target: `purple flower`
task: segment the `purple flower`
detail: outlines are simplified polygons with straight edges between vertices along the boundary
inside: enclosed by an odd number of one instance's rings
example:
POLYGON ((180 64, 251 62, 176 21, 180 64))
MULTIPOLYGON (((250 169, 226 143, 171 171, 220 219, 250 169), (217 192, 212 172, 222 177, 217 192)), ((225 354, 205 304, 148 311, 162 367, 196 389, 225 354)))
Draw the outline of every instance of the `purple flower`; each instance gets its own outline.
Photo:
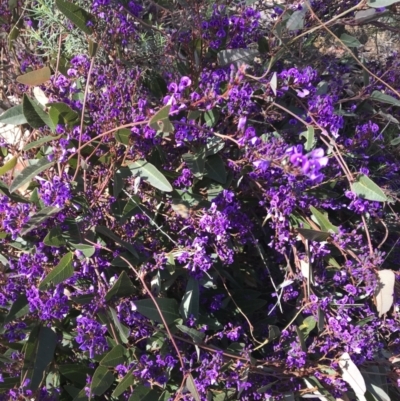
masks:
POLYGON ((183 76, 180 81, 179 86, 179 91, 182 91, 191 85, 192 82, 190 78, 186 76, 183 76))

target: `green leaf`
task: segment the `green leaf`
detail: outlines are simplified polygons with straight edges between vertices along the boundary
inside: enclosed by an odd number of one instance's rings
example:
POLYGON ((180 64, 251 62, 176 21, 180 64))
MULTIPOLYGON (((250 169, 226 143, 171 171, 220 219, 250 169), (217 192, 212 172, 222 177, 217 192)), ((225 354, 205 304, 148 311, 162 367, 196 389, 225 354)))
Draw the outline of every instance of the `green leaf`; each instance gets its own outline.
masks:
POLYGON ((96 56, 98 49, 98 43, 94 41, 89 38, 88 42, 89 46, 89 56, 92 58, 96 56))
POLYGON ((42 327, 38 326, 31 331, 29 338, 24 348, 25 349, 24 360, 24 366, 21 373, 22 380, 30 379, 30 382, 28 386, 31 390, 36 390, 43 380, 45 371, 48 366, 53 360, 55 350, 57 342, 57 336, 55 332, 48 327, 42 327))
POLYGON ((61 124, 66 124, 69 126, 73 126, 79 122, 79 116, 78 112, 74 111, 70 106, 65 103, 61 102, 56 102, 48 104, 49 108, 50 106, 49 112, 49 116, 52 121, 54 125, 61 124))
POLYGON ((227 171, 226 173, 225 165, 222 159, 219 155, 215 155, 208 157, 205 163, 205 167, 207 172, 206 176, 222 184, 225 184, 227 179, 227 171))
POLYGON ((343 33, 340 37, 340 39, 345 46, 350 47, 357 47, 361 46, 361 43, 354 37, 345 33, 343 33))
POLYGON ((13 169, 16 165, 18 160, 18 158, 14 156, 13 158, 12 158, 8 161, 2 166, 0 168, 0 176, 4 175, 5 174, 9 171, 13 169))
POLYGON ((125 344, 128 343, 129 339, 128 338, 130 333, 130 329, 121 323, 114 308, 110 307, 109 308, 110 314, 114 324, 118 332, 122 342, 125 344))
POLYGON ((6 324, 11 322, 14 320, 26 315, 29 311, 29 303, 25 294, 22 294, 18 296, 18 297, 13 303, 10 308, 9 312, 5 318, 3 323, 6 324))
POLYGON ((118 344, 105 355, 103 359, 102 360, 101 358, 100 365, 108 367, 116 367, 116 366, 124 363, 126 358, 125 357, 125 348, 120 344, 118 344))
POLYGON ((55 3, 58 9, 72 22, 80 29, 87 34, 92 34, 92 28, 87 25, 89 21, 93 20, 93 17, 86 11, 80 7, 70 2, 62 0, 55 0, 55 3))
POLYGON ((50 68, 46 66, 46 67, 41 68, 27 73, 19 76, 15 80, 21 84, 27 85, 36 86, 40 85, 49 80, 51 76, 51 72, 50 68))
POLYGON ((71 277, 74 273, 74 268, 72 264, 73 257, 73 253, 70 252, 63 256, 58 264, 45 278, 40 284, 39 287, 40 290, 44 290, 50 282, 55 285, 60 283, 66 280, 71 277))
MULTIPOLYGON (((174 322, 175 320, 180 318, 178 305, 176 299, 160 298, 156 298, 156 302, 165 320, 168 325, 174 322)), ((151 299, 141 299, 143 300, 133 301, 136 308, 136 311, 148 318, 157 322, 162 323, 162 321, 158 311, 156 307, 151 299)))
POLYGON ((219 51, 217 55, 218 63, 220 66, 224 66, 228 65, 233 64, 237 67, 244 63, 250 64, 255 60, 253 59, 259 55, 258 49, 250 49, 240 48, 238 49, 228 49, 219 51))
POLYGON ((187 117, 189 121, 190 120, 194 120, 198 119, 201 115, 202 113, 198 110, 190 110, 187 117))
POLYGON ((370 94, 370 99, 373 100, 383 103, 389 104, 393 106, 400 106, 400 101, 396 99, 390 95, 385 94, 379 91, 373 91, 371 95, 370 94))
POLYGON ((115 132, 115 137, 116 141, 125 145, 129 145, 130 138, 132 133, 131 132, 129 129, 124 128, 115 132))
POLYGON ((204 119, 207 127, 213 127, 217 124, 220 114, 218 110, 218 109, 213 108, 215 109, 207 110, 204 114, 204 119))
POLYGON ((330 234, 329 233, 315 230, 309 229, 298 228, 297 230, 304 238, 309 240, 312 241, 322 242, 327 240, 330 236, 330 234))
POLYGON ((4 124, 13 125, 19 125, 26 124, 27 120, 23 112, 23 108, 22 104, 13 107, 5 111, 0 117, 0 123, 4 124))
POLYGON ((123 393, 126 389, 134 384, 135 380, 133 373, 134 368, 132 368, 132 369, 128 371, 121 381, 119 383, 115 389, 112 394, 113 397, 118 397, 123 394, 123 393))
POLYGON ((6 378, 8 377, 3 377, 3 381, 1 382, 0 383, 0 393, 4 393, 7 390, 18 387, 18 386, 20 382, 20 378, 18 377, 6 378))
POLYGON ((322 214, 319 210, 312 206, 309 207, 311 211, 322 231, 338 233, 338 227, 334 226, 329 220, 323 212, 322 214))
POLYGON ((306 6, 303 9, 294 11, 288 19, 286 23, 286 28, 290 31, 295 30, 299 30, 304 28, 304 22, 307 10, 306 6))
POLYGON ((24 146, 22 150, 25 151, 31 150, 31 149, 39 147, 49 142, 60 139, 63 136, 61 135, 54 136, 48 135, 50 136, 46 136, 36 141, 31 142, 24 146))
POLYGON ((191 374, 188 374, 187 378, 186 379, 186 386, 192 395, 195 401, 200 401, 201 399, 195 383, 193 378, 191 374))
POLYGON ((316 141, 315 138, 315 131, 313 126, 308 126, 307 131, 304 132, 300 135, 302 136, 306 139, 306 143, 305 143, 304 147, 306 151, 310 151, 313 147, 314 146, 316 141))
POLYGON ((180 307, 180 312, 181 316, 185 319, 189 318, 192 314, 197 320, 199 313, 199 285, 197 280, 192 277, 189 277, 186 288, 185 294, 182 299, 180 307))
POLYGON ((31 99, 25 94, 24 94, 22 103, 23 111, 25 117, 27 121, 32 127, 37 129, 42 127, 47 126, 53 130, 56 128, 54 124, 47 113, 43 109, 41 105, 35 99, 31 99))
POLYGON ((322 401, 336 401, 336 398, 331 395, 328 390, 323 387, 319 381, 315 376, 311 376, 311 377, 304 378, 304 382, 305 382, 308 388, 315 388, 319 389, 315 391, 314 390, 313 395, 315 395, 315 398, 319 398, 322 401), (320 395, 321 397, 318 396, 320 395))
POLYGON ((195 177, 197 178, 201 178, 203 176, 205 168, 205 160, 204 155, 205 154, 201 153, 195 155, 190 153, 186 153, 182 155, 182 158, 185 162, 187 166, 195 177))
POLYGON ((81 386, 86 384, 86 376, 89 375, 91 376, 93 374, 94 370, 82 364, 78 364, 74 363, 75 364, 62 364, 58 366, 59 372, 74 384, 81 386))
POLYGON ((63 209, 53 206, 49 206, 43 208, 33 215, 30 218, 27 223, 24 224, 20 232, 21 235, 25 235, 35 228, 38 228, 38 226, 49 218, 58 213, 63 209))
POLYGON ((18 37, 20 35, 20 31, 18 27, 15 25, 14 25, 10 32, 8 36, 8 47, 10 51, 12 49, 13 41, 15 41, 18 37))
POLYGON ((399 0, 368 0, 366 4, 370 7, 376 8, 387 7, 392 5, 396 3, 398 3, 399 0))
POLYGON ((379 317, 386 314, 391 308, 393 304, 394 300, 394 290, 396 278, 394 271, 388 269, 384 269, 377 272, 378 278, 374 294, 376 302, 377 312, 378 310, 379 317))
POLYGON ((69 243, 70 246, 75 249, 81 251, 86 258, 89 258, 93 256, 95 252, 95 247, 91 245, 83 244, 81 244, 69 243))
POLYGON ((133 393, 130 397, 128 401, 158 401, 160 395, 156 390, 149 388, 151 387, 146 387, 142 385, 137 385, 139 386, 136 386, 133 393))
POLYGON ((43 241, 45 245, 50 246, 56 247, 60 247, 66 244, 66 242, 62 235, 61 228, 57 226, 52 228, 46 236, 43 241))
POLYGON ((179 329, 179 330, 188 335, 191 337, 195 344, 201 344, 203 341, 205 337, 205 333, 201 332, 198 331, 192 328, 187 327, 183 325, 179 325, 179 324, 175 326, 179 329))
POLYGON ((174 131, 174 127, 171 123, 169 119, 169 114, 171 106, 172 105, 166 105, 159 110, 149 121, 149 126, 153 129, 157 131, 161 131, 166 133, 170 133, 174 131))
POLYGON ((114 382, 114 375, 104 366, 99 366, 94 373, 91 383, 91 395, 100 396, 105 393, 114 382))
POLYGON ((127 167, 120 167, 119 169, 115 171, 114 176, 113 196, 117 199, 120 193, 124 186, 124 179, 131 176, 132 174, 129 168, 127 167))
POLYGON ((309 316, 305 318, 302 323, 299 327, 305 337, 306 338, 307 338, 312 330, 316 327, 317 323, 316 318, 315 320, 314 316, 309 316))
POLYGON ((358 176, 356 182, 352 183, 351 186, 352 191, 358 196, 364 199, 380 202, 385 202, 389 200, 379 186, 374 183, 370 178, 365 175, 361 174, 362 175, 358 176))
POLYGON ((131 280, 125 271, 122 271, 122 272, 117 280, 112 287, 107 293, 105 297, 105 301, 109 301, 114 297, 126 297, 130 296, 136 292, 136 289, 131 280))
POLYGON ((153 165, 145 160, 138 160, 134 162, 127 165, 132 172, 133 176, 138 176, 140 177, 154 187, 162 191, 167 192, 171 192, 173 189, 171 185, 164 175, 153 165))
POLYGON ((104 226, 103 226, 98 225, 95 229, 98 233, 106 236, 125 248, 134 256, 139 260, 139 256, 136 251, 132 244, 129 243, 121 239, 111 231, 111 230, 104 226))

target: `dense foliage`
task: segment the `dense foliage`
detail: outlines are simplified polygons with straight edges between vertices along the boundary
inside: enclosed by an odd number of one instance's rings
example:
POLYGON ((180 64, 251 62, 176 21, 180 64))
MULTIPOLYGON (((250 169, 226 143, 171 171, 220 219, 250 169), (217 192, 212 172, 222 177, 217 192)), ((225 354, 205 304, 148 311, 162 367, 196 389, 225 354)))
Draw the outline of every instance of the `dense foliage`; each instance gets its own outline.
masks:
POLYGON ((382 57, 360 57, 361 44, 351 29, 355 24, 394 32, 397 19, 394 1, 313 1, 270 5, 266 1, 149 0, 11 1, 0 2, 2 54, 2 123, 29 130, 19 141, 2 138, 0 177, 0 363, 0 400, 208 400, 357 400, 380 401, 400 399, 399 206, 397 196, 400 166, 400 57, 395 51, 382 57), (324 51, 322 44, 334 43, 337 53, 324 51))

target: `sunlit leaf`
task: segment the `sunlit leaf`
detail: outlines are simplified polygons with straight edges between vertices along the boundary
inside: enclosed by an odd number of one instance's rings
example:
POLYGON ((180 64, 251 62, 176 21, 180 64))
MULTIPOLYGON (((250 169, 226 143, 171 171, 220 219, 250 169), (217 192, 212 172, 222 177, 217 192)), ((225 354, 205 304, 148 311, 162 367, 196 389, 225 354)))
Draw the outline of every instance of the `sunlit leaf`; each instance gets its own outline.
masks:
POLYGON ((201 399, 197 388, 193 378, 191 374, 188 374, 186 380, 186 386, 192 395, 195 401, 200 401, 201 399))
POLYGON ((2 124, 15 125, 19 125, 26 124, 27 120, 23 112, 23 108, 22 103, 21 105, 17 105, 5 111, 0 117, 0 123, 2 124))
POLYGON ((366 4, 370 7, 377 8, 387 7, 399 2, 399 0, 368 0, 366 4))
POLYGON ((147 182, 154 187, 162 191, 167 192, 171 192, 173 189, 171 185, 164 175, 153 165, 145 160, 138 160, 127 165, 131 171, 133 176, 137 176, 147 182))
POLYGON ((378 276, 378 280, 374 295, 375 295, 376 305, 378 312, 379 316, 386 314, 391 308, 393 304, 394 298, 395 275, 392 270, 384 269, 386 270, 380 270, 377 272, 378 276))
POLYGON ((69 252, 61 258, 59 262, 56 267, 54 267, 51 271, 40 284, 39 287, 40 290, 44 290, 48 284, 52 283, 55 285, 60 283, 66 280, 71 277, 74 273, 74 268, 72 263, 73 257, 73 253, 69 252))
POLYGON ((154 129, 154 130, 159 131, 159 130, 166 133, 170 133, 174 131, 174 128, 169 119, 169 114, 171 106, 172 105, 167 105, 163 107, 149 120, 149 126, 154 129))
POLYGON ((356 395, 364 396, 366 389, 366 385, 363 377, 361 373, 357 367, 351 359, 350 355, 346 352, 340 356, 339 361, 339 366, 342 371, 342 379, 349 384, 351 388, 352 388, 356 395))
POLYGON ((125 297, 130 296, 136 292, 136 289, 131 280, 125 271, 122 271, 122 272, 117 280, 112 287, 107 293, 104 300, 108 301, 112 299, 114 297, 125 297))
POLYGON ((358 196, 364 199, 379 202, 384 202, 389 201, 387 197, 379 186, 374 183, 370 178, 363 174, 361 174, 354 183, 351 184, 352 191, 358 196))
POLYGON ((295 30, 299 30, 304 28, 304 23, 307 10, 307 6, 303 6, 303 9, 294 11, 287 21, 286 24, 286 28, 290 31, 295 30))
POLYGON ((49 67, 45 67, 38 69, 24 74, 17 77, 16 81, 22 84, 34 86, 40 85, 49 80, 51 76, 51 72, 49 67))
POLYGON ((57 140, 61 138, 62 136, 63 135, 53 136, 49 135, 51 136, 46 136, 35 141, 30 142, 23 147, 23 151, 27 151, 37 147, 41 147, 41 146, 54 140, 57 140))
POLYGON ((373 91, 371 95, 370 94, 370 99, 373 100, 383 103, 389 104, 395 106, 400 106, 400 100, 395 99, 393 96, 385 94, 379 91, 373 91))
POLYGON ((2 166, 0 168, 0 176, 4 175, 5 174, 16 166, 18 159, 15 155, 13 158, 12 158, 8 161, 2 166))
POLYGON ((329 232, 338 233, 338 227, 334 226, 329 220, 324 213, 320 212, 319 210, 312 206, 309 207, 322 231, 329 232))

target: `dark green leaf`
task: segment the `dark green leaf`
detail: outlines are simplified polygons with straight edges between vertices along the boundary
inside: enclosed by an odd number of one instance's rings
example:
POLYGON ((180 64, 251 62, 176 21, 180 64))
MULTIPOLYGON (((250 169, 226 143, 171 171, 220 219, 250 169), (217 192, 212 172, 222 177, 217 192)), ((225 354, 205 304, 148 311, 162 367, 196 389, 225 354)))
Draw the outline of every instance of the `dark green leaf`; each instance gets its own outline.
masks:
POLYGON ((113 384, 114 380, 114 375, 104 366, 99 366, 94 373, 91 383, 91 395, 101 396, 105 392, 107 391, 109 387, 113 384))
POLYGON ((32 127, 37 129, 42 127, 47 126, 53 130, 55 129, 55 125, 52 121, 47 113, 43 109, 41 105, 35 99, 31 99, 25 94, 24 94, 22 103, 23 111, 25 117, 27 121, 32 127))
POLYGON ((62 235, 61 229, 57 226, 52 228, 46 236, 43 241, 45 245, 49 246, 60 247, 66 244, 66 242, 62 235))
POLYGON ((88 42, 89 44, 89 56, 92 58, 96 56, 98 48, 98 43, 94 41, 89 38, 88 42))
POLYGON ((205 166, 207 172, 206 176, 222 184, 225 184, 227 179, 227 173, 225 167, 225 165, 222 159, 219 155, 215 155, 208 157, 206 161, 205 166))
POLYGON ((72 22, 80 29, 87 34, 92 34, 92 28, 87 25, 89 21, 93 20, 93 17, 86 11, 80 7, 70 2, 62 0, 55 0, 55 3, 58 9, 72 22))
POLYGON ((18 159, 15 155, 13 158, 12 158, 8 161, 2 166, 0 168, 0 176, 5 174, 16 166, 18 159))
POLYGON ((86 376, 88 375, 92 376, 94 370, 82 364, 78 364, 74 363, 75 364, 62 364, 58 366, 59 372, 74 384, 78 386, 86 385, 86 376))
POLYGON ((11 50, 13 45, 13 41, 17 39, 20 34, 20 32, 19 28, 15 25, 14 25, 10 32, 8 36, 8 46, 9 50, 11 50))
POLYGON ((171 185, 164 175, 153 165, 145 160, 138 160, 128 165, 128 166, 131 171, 133 176, 138 176, 140 177, 154 187, 162 191, 167 192, 171 192, 173 189, 171 185))
POLYGON ((31 331, 30 335, 25 347, 24 362, 24 367, 21 373, 22 380, 30 379, 29 388, 33 390, 37 389, 43 380, 45 371, 48 366, 53 360, 54 353, 57 342, 57 336, 55 332, 48 327, 37 327, 31 331))
POLYGON ((44 67, 24 74, 17 77, 16 81, 22 84, 34 86, 36 86, 40 85, 49 80, 51 76, 51 72, 49 67, 44 67))
POLYGON ((23 112, 23 108, 22 104, 13 107, 5 111, 0 117, 0 123, 4 124, 13 125, 19 125, 26 124, 27 122, 26 118, 23 112))
POLYGON ((108 291, 105 297, 105 301, 110 301, 114 296, 117 297, 126 297, 131 295, 135 293, 136 289, 129 277, 125 271, 124 272, 123 270, 118 279, 114 284, 112 288, 108 291))
POLYGON ((1 382, 0 383, 0 393, 2 393, 7 390, 17 387, 20 382, 20 378, 19 377, 15 377, 11 378, 3 377, 3 381, 1 382))
MULTIPOLYGON (((180 318, 178 305, 175 299, 161 298, 156 298, 157 304, 165 320, 168 325, 174 322, 175 320, 180 318)), ((158 311, 156 307, 151 299, 144 299, 133 302, 138 312, 148 318, 157 322, 162 323, 162 321, 158 311)))
POLYGON ((139 386, 136 386, 133 393, 130 397, 128 401, 158 401, 160 395, 157 391, 150 388, 151 387, 146 387, 142 385, 137 385, 139 386))
POLYGON ((116 367, 116 366, 124 363, 125 359, 125 349, 122 345, 118 344, 105 355, 103 359, 101 359, 100 364, 100 365, 108 367, 116 367))
POLYGON ((26 224, 24 224, 20 232, 21 236, 26 234, 32 230, 38 228, 38 226, 49 218, 58 213, 63 209, 53 206, 47 206, 49 207, 45 207, 30 217, 30 218, 26 224))
POLYGON ((121 167, 115 171, 114 176, 113 196, 117 199, 120 193, 124 186, 124 179, 131 176, 132 174, 131 170, 127 167, 121 167))
POLYGON ((17 175, 14 179, 9 188, 10 193, 12 193, 25 184, 29 182, 36 176, 42 172, 50 168, 54 163, 49 161, 45 156, 35 164, 28 166, 17 175))
POLYGON ((176 325, 177 328, 184 333, 190 336, 196 345, 197 344, 201 344, 203 341, 205 337, 205 333, 201 332, 198 331, 192 328, 187 327, 182 325, 176 325))
POLYGON ((269 329, 268 340, 271 341, 275 339, 280 337, 281 333, 280 328, 274 325, 269 325, 268 328, 269 329))
POLYGON ((123 394, 124 391, 129 387, 133 385, 135 380, 135 376, 133 374, 134 367, 131 370, 127 372, 127 373, 119 383, 115 389, 112 394, 113 397, 118 397, 123 394))
POLYGON ((58 264, 45 278, 40 284, 39 287, 40 290, 44 290, 50 282, 55 285, 60 283, 66 280, 71 277, 74 273, 74 269, 72 263, 73 258, 73 254, 74 253, 70 252, 63 256, 58 264))
POLYGON ((190 112, 189 110, 188 116, 188 120, 195 120, 201 116, 201 112, 198 110, 191 110, 190 112))
POLYGON ((182 155, 182 159, 184 160, 187 166, 195 177, 197 178, 201 178, 203 176, 205 168, 205 159, 203 154, 198 154, 196 155, 188 153, 186 153, 182 155))
POLYGON ((161 131, 166 133, 170 133, 174 131, 174 128, 169 119, 169 113, 171 106, 172 105, 166 105, 159 110, 149 121, 149 126, 153 129, 157 131, 161 131))
POLYGON ((19 318, 25 315, 29 312, 29 303, 25 294, 22 294, 18 296, 18 297, 13 303, 7 315, 4 320, 4 324, 10 323, 14 320, 19 318))
POLYGON ((95 230, 100 234, 104 235, 109 238, 116 242, 118 244, 122 246, 127 249, 130 253, 138 259, 139 259, 139 257, 133 245, 121 239, 111 231, 111 230, 104 226, 96 226, 95 230))

